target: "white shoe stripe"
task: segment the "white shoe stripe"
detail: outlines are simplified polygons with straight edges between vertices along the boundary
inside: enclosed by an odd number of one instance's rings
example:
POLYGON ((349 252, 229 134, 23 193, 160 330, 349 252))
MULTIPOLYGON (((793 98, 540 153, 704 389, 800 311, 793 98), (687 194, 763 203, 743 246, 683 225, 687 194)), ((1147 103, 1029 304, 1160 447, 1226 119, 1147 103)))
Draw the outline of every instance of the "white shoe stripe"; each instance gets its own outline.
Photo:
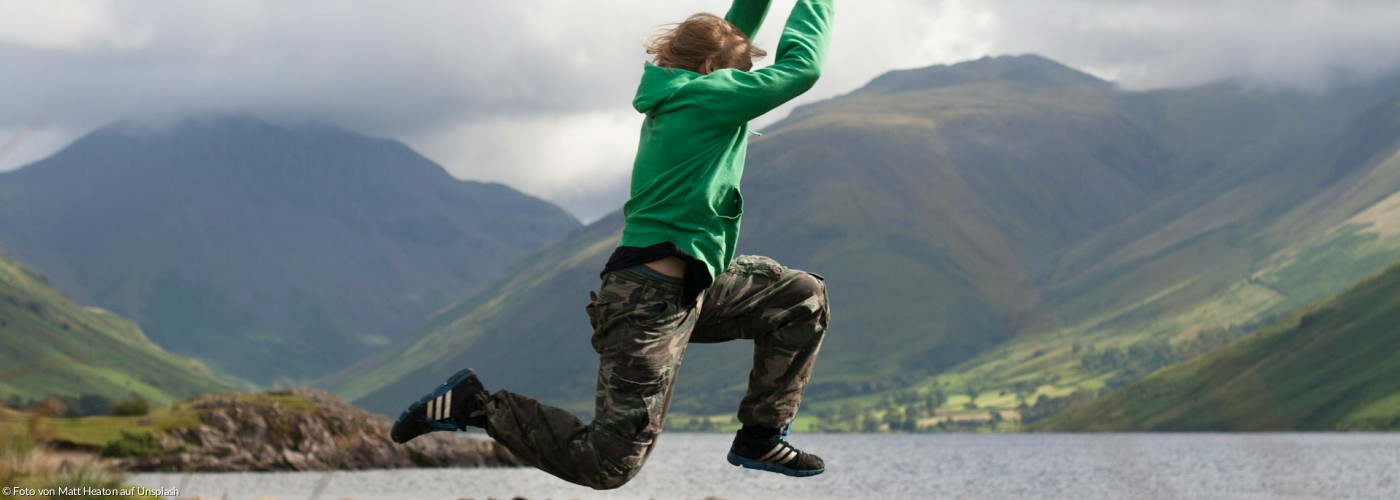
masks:
POLYGON ((449 418, 451 414, 452 395, 452 391, 450 389, 443 397, 445 406, 443 412, 443 418, 449 418))
POLYGON ((440 395, 439 397, 435 399, 435 408, 436 412, 433 416, 434 420, 442 420, 443 405, 443 401, 440 395))
POLYGON ((425 411, 425 416, 429 419, 435 419, 435 405, 436 399, 432 399, 427 402, 427 405, 425 411))
POLYGON ((787 455, 783 458, 774 462, 780 465, 784 465, 790 461, 798 456, 798 452, 794 449, 791 449, 787 455))
POLYGON ((776 446, 767 453, 761 456, 757 461, 770 461, 775 458, 786 452, 785 443, 779 442, 776 446))

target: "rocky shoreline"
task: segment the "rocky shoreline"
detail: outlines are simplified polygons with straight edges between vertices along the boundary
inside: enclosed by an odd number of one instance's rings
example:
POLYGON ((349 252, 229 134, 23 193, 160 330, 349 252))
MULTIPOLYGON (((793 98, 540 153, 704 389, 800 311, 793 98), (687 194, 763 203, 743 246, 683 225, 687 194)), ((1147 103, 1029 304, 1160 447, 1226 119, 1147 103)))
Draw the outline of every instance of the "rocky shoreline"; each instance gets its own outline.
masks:
MULTIPOLYGON (((224 394, 197 397, 180 403, 198 419, 198 425, 177 426, 149 435, 123 437, 135 442, 111 461, 116 468, 129 471, 179 471, 186 472, 350 470, 413 467, 500 467, 521 465, 517 459, 493 441, 461 434, 435 433, 421 437, 403 446, 392 442, 387 435, 392 421, 348 404, 327 392, 309 389, 284 389, 255 394, 224 394)), ((103 455, 114 455, 104 448, 103 455)))

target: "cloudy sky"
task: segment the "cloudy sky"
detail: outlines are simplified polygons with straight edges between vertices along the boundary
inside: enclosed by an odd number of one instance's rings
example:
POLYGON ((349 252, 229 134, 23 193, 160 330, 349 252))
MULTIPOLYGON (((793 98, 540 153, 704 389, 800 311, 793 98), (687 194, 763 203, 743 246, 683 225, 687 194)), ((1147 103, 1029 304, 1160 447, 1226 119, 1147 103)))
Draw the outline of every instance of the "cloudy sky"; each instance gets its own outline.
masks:
MULTIPOLYGON (((721 0, 552 0, 472 1, 214 0, 202 1, 0 0, 0 171, 14 169, 52 153, 83 133, 118 118, 162 120, 199 113, 240 113, 278 120, 326 122, 374 135, 399 138, 463 179, 501 182, 561 204, 587 221, 621 205, 640 118, 629 106, 644 59, 641 43, 654 28, 701 10, 723 13, 729 5, 721 0)), ((1371 78, 1400 69, 1400 2, 1385 0, 838 0, 833 47, 822 82, 797 103, 823 99, 852 91, 885 71, 959 62, 988 55, 1038 53, 1133 89, 1189 85, 1231 78, 1261 87, 1320 90, 1341 81, 1371 78)), ((772 50, 793 0, 776 0, 757 43, 772 50)), ((787 113, 782 108, 756 123, 760 128, 787 113)))

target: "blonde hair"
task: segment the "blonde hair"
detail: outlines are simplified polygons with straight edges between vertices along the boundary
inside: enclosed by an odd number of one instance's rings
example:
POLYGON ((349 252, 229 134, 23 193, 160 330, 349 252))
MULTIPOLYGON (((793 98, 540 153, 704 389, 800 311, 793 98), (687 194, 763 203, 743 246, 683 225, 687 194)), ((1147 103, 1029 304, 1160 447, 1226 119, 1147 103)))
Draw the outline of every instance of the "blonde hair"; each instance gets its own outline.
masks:
POLYGON ((708 13, 700 13, 691 16, 684 21, 654 35, 646 45, 646 52, 654 56, 653 64, 662 67, 683 69, 704 74, 723 68, 734 68, 746 71, 751 70, 754 60, 766 56, 767 52, 753 45, 742 31, 721 17, 708 13))

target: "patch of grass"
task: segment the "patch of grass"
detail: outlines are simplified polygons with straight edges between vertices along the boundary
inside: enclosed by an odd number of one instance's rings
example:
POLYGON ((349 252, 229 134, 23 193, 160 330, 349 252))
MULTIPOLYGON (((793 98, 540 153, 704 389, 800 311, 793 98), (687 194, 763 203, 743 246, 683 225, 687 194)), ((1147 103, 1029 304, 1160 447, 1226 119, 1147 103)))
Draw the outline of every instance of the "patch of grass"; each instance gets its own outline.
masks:
POLYGON ((60 418, 50 419, 53 430, 53 439, 99 449, 111 442, 122 439, 124 434, 147 434, 174 429, 187 429, 201 425, 200 414, 187 402, 183 402, 161 408, 143 416, 108 416, 73 418, 60 418))
POLYGON ((976 403, 979 408, 1013 408, 1021 403, 1021 399, 1014 393, 1003 391, 986 391, 977 396, 976 403))
POLYGON ((244 393, 237 393, 235 394, 227 394, 220 396, 227 399, 259 405, 268 405, 276 403, 286 406, 295 411, 305 413, 313 413, 318 411, 318 407, 304 397, 291 394, 281 394, 259 393, 254 394, 244 393))
POLYGON ((966 407, 968 404, 973 402, 972 398, 965 394, 957 394, 950 396, 941 408, 949 410, 960 410, 966 407))
POLYGON ((1400 391, 1395 394, 1375 401, 1365 406, 1346 417, 1343 422, 1351 422, 1370 421, 1378 419, 1384 419, 1388 420, 1400 415, 1400 391))

